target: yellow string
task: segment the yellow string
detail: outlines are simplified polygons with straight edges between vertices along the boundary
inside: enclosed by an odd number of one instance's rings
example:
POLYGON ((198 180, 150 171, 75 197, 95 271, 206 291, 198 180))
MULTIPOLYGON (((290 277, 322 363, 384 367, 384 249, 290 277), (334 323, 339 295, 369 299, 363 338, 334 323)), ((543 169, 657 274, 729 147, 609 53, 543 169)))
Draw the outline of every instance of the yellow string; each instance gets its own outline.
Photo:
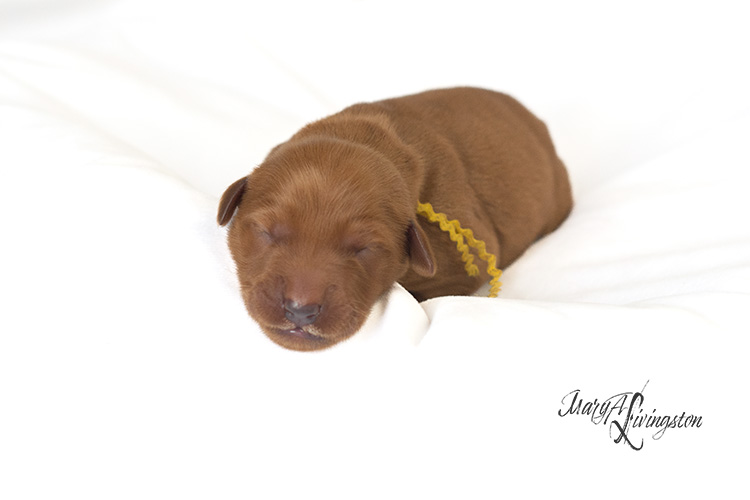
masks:
POLYGON ((447 216, 443 213, 436 213, 430 203, 418 203, 417 213, 425 217, 431 222, 437 222, 441 230, 448 232, 451 240, 455 242, 458 250, 462 254, 461 258, 465 265, 465 270, 469 276, 477 276, 479 272, 477 266, 473 262, 473 256, 470 252, 469 246, 477 250, 479 257, 487 263, 487 273, 491 276, 489 297, 497 297, 502 283, 498 280, 503 272, 496 267, 496 257, 486 251, 486 247, 484 241, 475 238, 471 229, 461 227, 458 220, 448 220, 447 216), (468 243, 464 242, 464 237, 468 243))

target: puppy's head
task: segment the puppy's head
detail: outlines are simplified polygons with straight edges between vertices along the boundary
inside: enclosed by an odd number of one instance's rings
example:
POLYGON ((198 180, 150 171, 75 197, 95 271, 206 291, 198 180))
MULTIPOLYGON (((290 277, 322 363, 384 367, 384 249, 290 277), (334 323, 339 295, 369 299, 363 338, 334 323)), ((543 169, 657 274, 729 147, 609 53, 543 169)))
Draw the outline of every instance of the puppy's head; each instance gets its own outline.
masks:
POLYGON ((228 243, 236 265, 243 298, 248 311, 272 340, 284 347, 301 351, 324 349, 351 336, 362 326, 375 302, 410 268, 426 277, 435 273, 434 258, 424 233, 415 220, 415 205, 395 167, 384 157, 369 149, 341 141, 319 139, 280 146, 250 175, 233 183, 221 197, 218 215, 219 225, 229 224, 228 243))

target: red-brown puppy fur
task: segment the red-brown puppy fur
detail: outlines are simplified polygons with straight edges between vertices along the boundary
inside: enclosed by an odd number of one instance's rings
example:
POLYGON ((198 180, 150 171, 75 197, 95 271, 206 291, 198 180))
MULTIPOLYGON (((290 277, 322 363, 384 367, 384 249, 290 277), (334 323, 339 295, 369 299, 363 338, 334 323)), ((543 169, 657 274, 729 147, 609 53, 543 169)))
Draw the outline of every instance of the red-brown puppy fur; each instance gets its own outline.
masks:
POLYGON ((268 336, 282 346, 297 350, 323 349, 351 336, 361 327, 374 303, 398 281, 420 300, 443 295, 471 294, 488 281, 486 274, 469 278, 454 244, 438 226, 416 216, 417 202, 428 202, 472 231, 497 258, 498 268, 506 267, 537 239, 558 227, 572 209, 571 191, 565 167, 558 158, 545 125, 510 96, 482 89, 456 87, 372 103, 358 104, 303 128, 286 142, 273 149, 263 163, 250 174, 231 185, 221 198, 218 220, 222 226, 234 218, 228 232, 229 247, 235 261, 246 307, 268 336))

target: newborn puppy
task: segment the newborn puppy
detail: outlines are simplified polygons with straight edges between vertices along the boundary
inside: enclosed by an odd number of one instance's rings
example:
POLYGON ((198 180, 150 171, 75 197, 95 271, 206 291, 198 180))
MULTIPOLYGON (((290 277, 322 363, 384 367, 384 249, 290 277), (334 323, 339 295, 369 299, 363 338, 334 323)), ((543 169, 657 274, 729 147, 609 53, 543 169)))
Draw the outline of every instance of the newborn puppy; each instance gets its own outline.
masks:
POLYGON ((534 241, 558 227, 572 209, 571 191, 565 167, 557 156, 545 125, 515 100, 506 95, 478 88, 457 88, 432 91, 373 103, 358 104, 306 126, 288 141, 274 148, 260 166, 228 187, 219 204, 218 223, 223 226, 233 220, 228 231, 228 242, 237 270, 246 309, 272 340, 286 348, 305 351, 327 348, 353 335, 363 324, 375 302, 398 281, 419 300, 438 296, 472 294, 489 279, 486 275, 468 277, 456 245, 437 225, 417 216, 417 202, 428 203, 473 232, 497 258, 497 267, 504 268, 524 252, 534 241))

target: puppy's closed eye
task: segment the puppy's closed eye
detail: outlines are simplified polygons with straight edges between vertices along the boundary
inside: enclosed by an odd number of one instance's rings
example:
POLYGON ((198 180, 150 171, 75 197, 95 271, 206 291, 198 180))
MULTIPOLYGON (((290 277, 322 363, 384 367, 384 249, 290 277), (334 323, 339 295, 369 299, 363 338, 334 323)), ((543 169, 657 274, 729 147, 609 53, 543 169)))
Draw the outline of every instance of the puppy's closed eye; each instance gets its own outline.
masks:
POLYGON ((359 264, 366 265, 372 262, 381 253, 382 249, 379 245, 375 244, 370 244, 368 245, 354 248, 351 254, 356 260, 359 264))
POLYGON ((341 244, 341 248, 346 255, 355 257, 358 260, 363 261, 372 257, 382 249, 382 244, 374 237, 370 234, 366 233, 354 233, 344 237, 341 244))
POLYGON ((262 242, 268 245, 273 245, 286 243, 292 237, 292 230, 286 224, 276 223, 267 224, 261 222, 253 221, 252 223, 253 232, 258 238, 262 242))
POLYGON ((365 246, 363 247, 358 247, 353 250, 355 256, 359 258, 364 258, 373 253, 375 249, 374 246, 365 246))

